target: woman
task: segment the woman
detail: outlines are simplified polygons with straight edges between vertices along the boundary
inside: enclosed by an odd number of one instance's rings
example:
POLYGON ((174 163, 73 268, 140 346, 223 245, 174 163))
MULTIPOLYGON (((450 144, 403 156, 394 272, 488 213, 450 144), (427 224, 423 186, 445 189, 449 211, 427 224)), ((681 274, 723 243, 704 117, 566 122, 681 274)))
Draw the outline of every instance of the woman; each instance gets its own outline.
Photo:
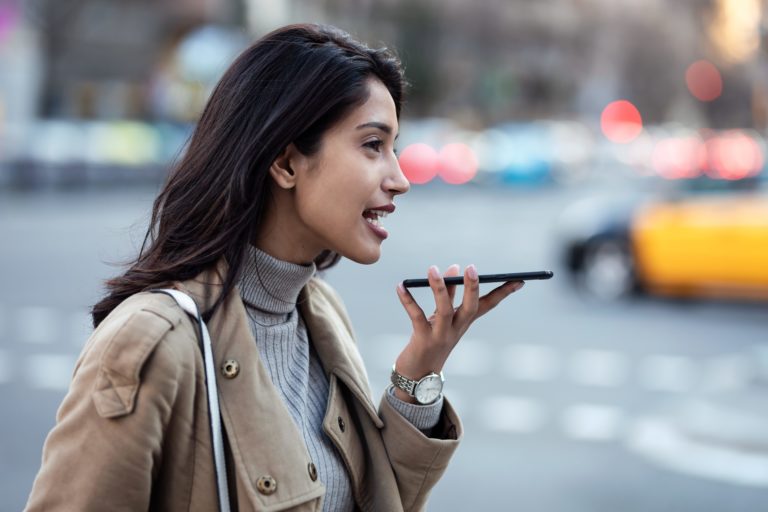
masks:
MULTIPOLYGON (((394 152, 403 89, 401 65, 386 49, 371 50, 333 27, 295 24, 275 31, 255 43, 233 63, 213 92, 187 149, 155 202, 150 230, 138 258, 124 274, 108 282, 108 295, 92 308, 95 329, 78 362, 73 381, 45 445, 42 464, 28 503, 28 510, 217 510, 217 493, 206 398, 205 375, 194 323, 171 298, 148 290, 172 287, 194 297, 211 333, 225 436, 230 501, 233 510, 422 510, 430 490, 442 474, 462 434, 461 423, 442 393, 440 372, 450 352, 472 322, 522 285, 510 282, 479 299, 477 274, 472 265, 465 270, 463 304, 454 310, 452 289, 447 288, 435 266, 428 273, 438 308, 429 319, 402 285, 396 291, 413 324, 413 335, 394 364, 393 381, 376 410, 346 312, 334 291, 314 274, 335 264, 342 256, 366 265, 377 261, 386 232, 379 219, 394 211, 393 198, 409 189, 394 152), (424 383, 414 392, 409 383, 425 378, 424 383)), ((456 265, 445 275, 458 275, 456 265)))

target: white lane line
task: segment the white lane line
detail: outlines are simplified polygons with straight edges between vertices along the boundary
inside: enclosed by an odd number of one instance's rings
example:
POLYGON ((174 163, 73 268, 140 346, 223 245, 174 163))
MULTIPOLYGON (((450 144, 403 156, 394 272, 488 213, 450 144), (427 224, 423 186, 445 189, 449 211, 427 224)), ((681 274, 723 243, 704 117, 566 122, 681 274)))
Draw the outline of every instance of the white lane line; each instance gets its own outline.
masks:
POLYGON ((659 418, 646 418, 637 422, 630 432, 627 442, 630 449, 666 468, 689 475, 738 485, 754 487, 768 487, 768 456, 763 452, 756 452, 729 448, 718 444, 703 444, 683 435, 670 424, 659 418))
POLYGON ((12 371, 9 357, 6 351, 0 351, 0 384, 10 382, 12 378, 12 371))
POLYGON ((69 315, 70 336, 71 344, 76 347, 83 347, 88 338, 92 332, 91 316, 86 312, 78 312, 69 315))
POLYGON ((477 377, 490 374, 493 363, 492 349, 487 342, 477 339, 462 339, 449 358, 445 366, 445 374, 452 376, 477 377))
POLYGON ((598 350, 581 350, 575 353, 570 363, 571 377, 576 383, 587 386, 614 387, 621 385, 626 379, 629 367, 626 355, 617 352, 598 350))
POLYGON ((66 355, 46 354, 37 354, 28 357, 26 363, 25 374, 31 387, 38 389, 55 390, 67 390, 69 386, 76 361, 75 357, 66 355))
POLYGON ((587 441, 610 441, 619 437, 623 414, 618 408, 608 406, 591 404, 576 404, 565 409, 562 416, 562 428, 567 436, 575 439, 587 441))
POLYGON ((756 368, 745 354, 727 354, 729 355, 718 356, 713 358, 704 364, 704 374, 702 380, 702 385, 706 390, 715 391, 722 391, 735 390, 744 388, 755 374, 756 368))
POLYGON ((501 354, 502 371, 506 377, 513 379, 535 381, 547 381, 555 378, 559 369, 558 353, 551 347, 529 344, 517 344, 506 347, 501 354))
POLYGON ((26 343, 37 344, 46 344, 56 341, 60 326, 60 316, 58 312, 52 308, 42 307, 25 307, 18 310, 16 318, 16 329, 15 333, 20 340, 26 343))
POLYGON ((488 397, 481 405, 480 409, 481 417, 487 429, 493 431, 520 433, 529 433, 538 430, 543 426, 545 419, 545 412, 542 406, 534 400, 520 397, 506 396, 488 397))
POLYGON ((693 388, 696 377, 696 364, 690 359, 684 356, 662 355, 647 355, 639 362, 639 378, 641 385, 648 389, 656 391, 685 392, 693 388))

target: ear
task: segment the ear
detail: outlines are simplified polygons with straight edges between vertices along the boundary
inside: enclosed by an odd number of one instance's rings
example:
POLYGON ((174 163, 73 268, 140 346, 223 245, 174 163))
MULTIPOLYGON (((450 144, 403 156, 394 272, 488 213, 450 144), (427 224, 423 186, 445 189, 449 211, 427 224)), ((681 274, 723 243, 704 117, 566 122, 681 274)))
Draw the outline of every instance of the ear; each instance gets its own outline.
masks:
POLYGON ((275 182, 280 188, 287 189, 294 188, 296 183, 296 174, 291 165, 291 161, 296 152, 296 150, 293 144, 289 144, 278 156, 273 162, 269 169, 270 174, 275 182))

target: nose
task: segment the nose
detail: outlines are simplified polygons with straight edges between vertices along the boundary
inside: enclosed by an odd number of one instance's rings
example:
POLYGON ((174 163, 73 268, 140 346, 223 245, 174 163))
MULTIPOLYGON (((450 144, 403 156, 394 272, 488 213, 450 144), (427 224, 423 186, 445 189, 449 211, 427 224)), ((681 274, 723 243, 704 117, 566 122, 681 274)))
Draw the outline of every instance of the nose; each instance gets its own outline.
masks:
POLYGON ((395 157, 391 172, 388 175, 384 183, 384 188, 395 195, 403 194, 409 191, 410 187, 410 183, 404 174, 399 164, 399 160, 395 157))

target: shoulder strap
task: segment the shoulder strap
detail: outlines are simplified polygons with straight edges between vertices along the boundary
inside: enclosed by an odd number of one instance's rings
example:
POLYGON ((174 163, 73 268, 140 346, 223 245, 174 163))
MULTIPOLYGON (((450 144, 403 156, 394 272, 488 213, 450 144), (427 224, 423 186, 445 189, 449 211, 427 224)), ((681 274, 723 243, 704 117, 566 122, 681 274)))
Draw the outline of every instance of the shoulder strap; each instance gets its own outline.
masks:
POLYGON ((156 289, 151 292, 166 294, 173 298, 181 308, 195 320, 198 326, 198 339, 204 360, 209 416, 216 473, 220 512, 230 512, 230 507, 225 459, 221 417, 220 413, 219 400, 210 336, 206 325, 202 318, 194 301, 190 296, 178 290, 172 289, 156 289))

